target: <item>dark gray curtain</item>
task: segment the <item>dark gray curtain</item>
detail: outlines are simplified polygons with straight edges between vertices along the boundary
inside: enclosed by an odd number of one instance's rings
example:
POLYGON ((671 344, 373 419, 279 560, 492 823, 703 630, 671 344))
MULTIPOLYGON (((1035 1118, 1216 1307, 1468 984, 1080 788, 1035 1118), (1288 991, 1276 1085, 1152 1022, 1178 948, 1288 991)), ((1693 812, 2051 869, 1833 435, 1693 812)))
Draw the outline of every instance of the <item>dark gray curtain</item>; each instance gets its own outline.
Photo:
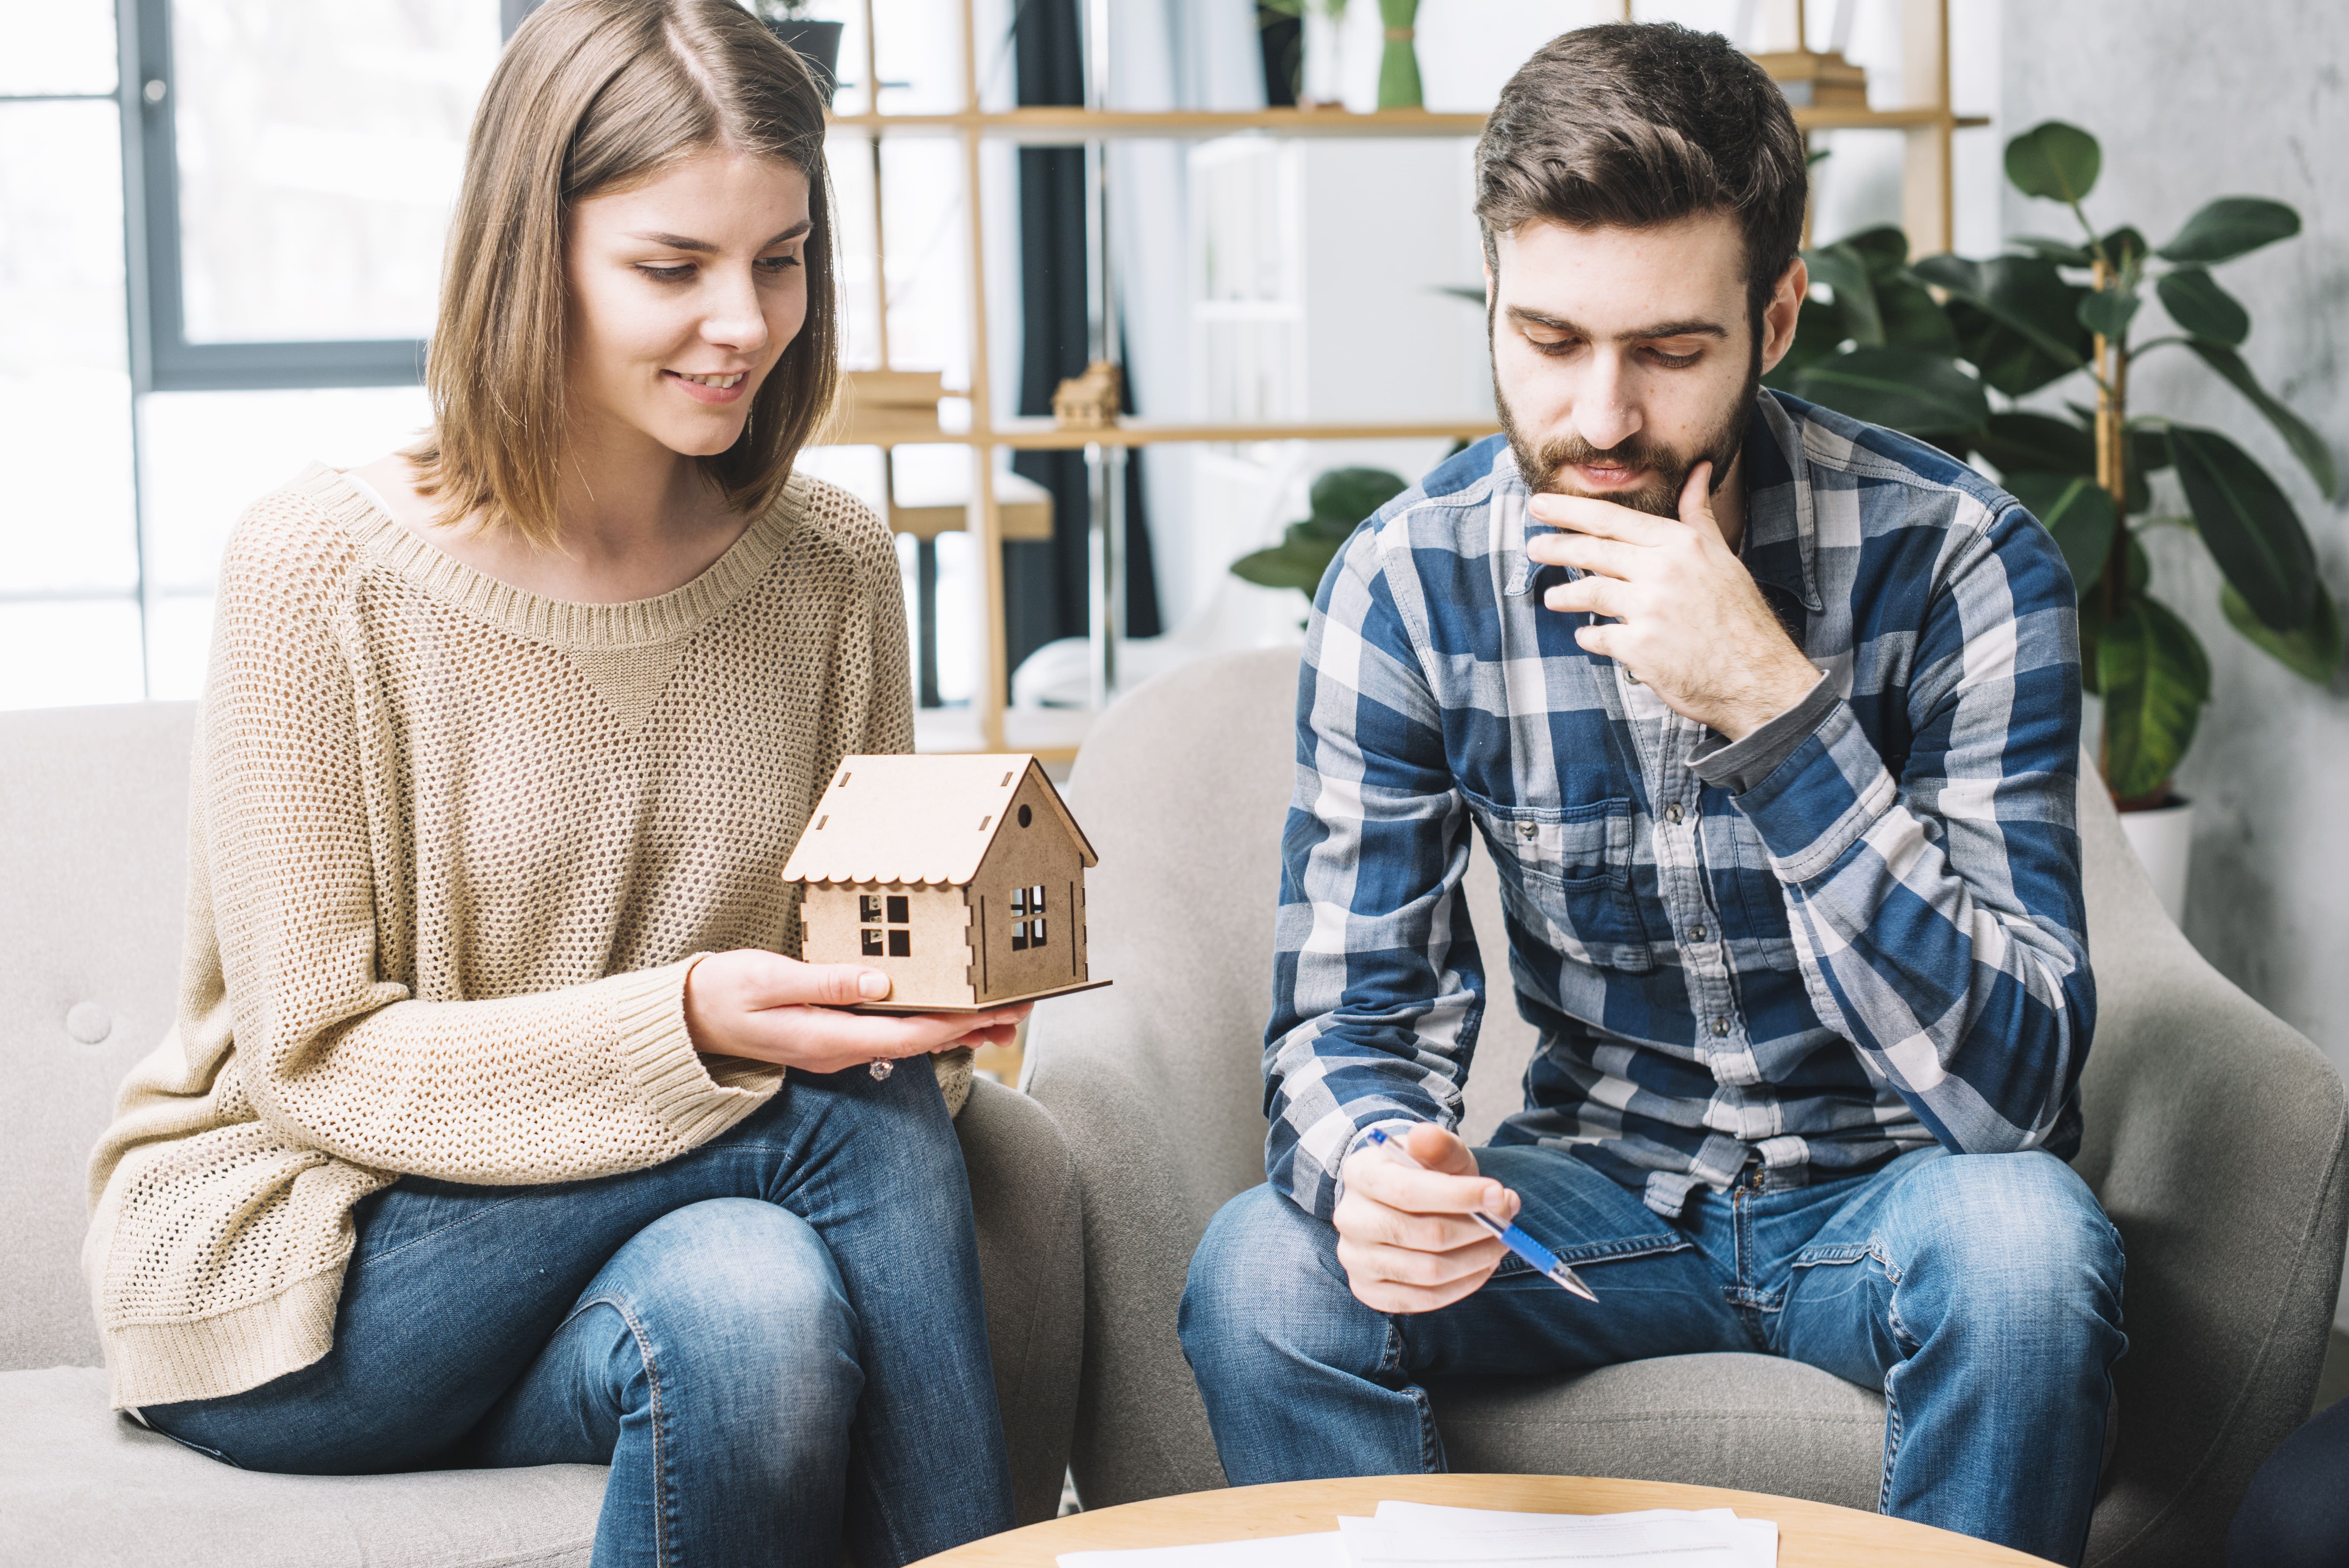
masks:
MULTIPOLYGON (((1087 361, 1088 285, 1084 213, 1084 154, 1081 148, 1022 148, 1018 151, 1022 326, 1019 413, 1050 414, 1051 392, 1061 379, 1081 373, 1087 361)), ((1088 488, 1081 453, 1022 452, 1014 455, 1013 469, 1053 493, 1055 536, 1050 541, 1005 545, 1006 639, 1010 669, 1047 641, 1088 632, 1088 488)), ((1083 100, 1081 39, 1075 0, 1020 0, 1014 20, 1017 100, 1021 105, 1081 105, 1083 100)), ((1126 634, 1154 637, 1161 630, 1141 478, 1143 455, 1137 448, 1126 469, 1126 634)))

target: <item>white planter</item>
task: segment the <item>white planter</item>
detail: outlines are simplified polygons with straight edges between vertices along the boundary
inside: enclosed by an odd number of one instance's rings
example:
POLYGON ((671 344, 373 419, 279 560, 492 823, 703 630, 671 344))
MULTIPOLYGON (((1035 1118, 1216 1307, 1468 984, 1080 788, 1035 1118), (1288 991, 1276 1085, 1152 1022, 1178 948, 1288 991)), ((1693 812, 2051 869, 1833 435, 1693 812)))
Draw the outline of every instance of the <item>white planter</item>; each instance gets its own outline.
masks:
POLYGON ((2165 807, 2119 813, 2119 822, 2164 908, 2174 923, 2182 925, 2191 842, 2192 804, 2181 800, 2165 807))

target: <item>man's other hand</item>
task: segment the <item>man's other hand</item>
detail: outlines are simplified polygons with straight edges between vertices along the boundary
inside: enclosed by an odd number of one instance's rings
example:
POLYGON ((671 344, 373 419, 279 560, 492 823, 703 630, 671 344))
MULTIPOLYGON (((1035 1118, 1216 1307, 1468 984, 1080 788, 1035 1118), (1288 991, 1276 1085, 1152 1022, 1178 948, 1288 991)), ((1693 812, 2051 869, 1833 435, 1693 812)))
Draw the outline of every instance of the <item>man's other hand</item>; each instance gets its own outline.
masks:
POLYGON ((1617 659, 1671 708, 1736 742, 1798 703, 1820 677, 1777 620, 1743 562, 1728 548, 1710 508, 1711 462, 1693 468, 1680 497, 1680 517, 1663 518, 1595 498, 1545 493, 1531 498, 1531 517, 1563 531, 1529 539, 1526 553, 1536 562, 1576 567, 1583 576, 1547 590, 1544 602, 1551 610, 1592 613, 1620 623, 1582 626, 1575 637, 1586 650, 1617 659))
POLYGON ((1501 1241, 1470 1216, 1478 1209, 1506 1221, 1515 1219, 1520 1199, 1499 1182, 1478 1176, 1475 1156, 1457 1136, 1430 1124, 1411 1128, 1405 1148, 1425 1169, 1414 1169, 1368 1146, 1347 1158, 1341 1168, 1345 1192, 1332 1217, 1340 1237, 1337 1252, 1355 1297, 1378 1312, 1413 1314, 1433 1311, 1460 1300, 1478 1290, 1507 1253, 1501 1241))

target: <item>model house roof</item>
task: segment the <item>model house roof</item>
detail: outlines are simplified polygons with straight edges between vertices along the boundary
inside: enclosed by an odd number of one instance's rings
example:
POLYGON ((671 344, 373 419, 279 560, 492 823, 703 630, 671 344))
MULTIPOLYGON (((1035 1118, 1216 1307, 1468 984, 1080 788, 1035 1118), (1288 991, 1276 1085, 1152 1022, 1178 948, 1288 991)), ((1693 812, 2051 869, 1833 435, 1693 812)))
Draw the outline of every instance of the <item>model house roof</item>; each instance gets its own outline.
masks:
POLYGON ((971 880, 1009 814, 1014 796, 1032 774, 1042 800, 1091 867, 1098 857, 1031 753, 858 755, 843 759, 783 871, 785 881, 958 885, 971 880))

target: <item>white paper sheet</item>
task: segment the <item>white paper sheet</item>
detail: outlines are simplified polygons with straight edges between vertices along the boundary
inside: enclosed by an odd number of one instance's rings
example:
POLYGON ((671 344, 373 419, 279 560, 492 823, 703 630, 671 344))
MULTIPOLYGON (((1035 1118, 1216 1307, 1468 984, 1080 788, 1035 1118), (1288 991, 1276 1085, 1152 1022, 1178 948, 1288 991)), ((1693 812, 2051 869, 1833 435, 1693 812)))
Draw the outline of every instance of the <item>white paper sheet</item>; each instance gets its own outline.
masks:
POLYGON ((1515 1568, 1775 1568, 1777 1528, 1773 1521, 1739 1518, 1732 1510, 1655 1510, 1604 1515, 1548 1514, 1455 1508, 1386 1500, 1371 1518, 1340 1517, 1340 1531, 1201 1545, 1063 1553, 1057 1559, 1061 1568, 1408 1568, 1441 1564, 1494 1564, 1515 1568))

